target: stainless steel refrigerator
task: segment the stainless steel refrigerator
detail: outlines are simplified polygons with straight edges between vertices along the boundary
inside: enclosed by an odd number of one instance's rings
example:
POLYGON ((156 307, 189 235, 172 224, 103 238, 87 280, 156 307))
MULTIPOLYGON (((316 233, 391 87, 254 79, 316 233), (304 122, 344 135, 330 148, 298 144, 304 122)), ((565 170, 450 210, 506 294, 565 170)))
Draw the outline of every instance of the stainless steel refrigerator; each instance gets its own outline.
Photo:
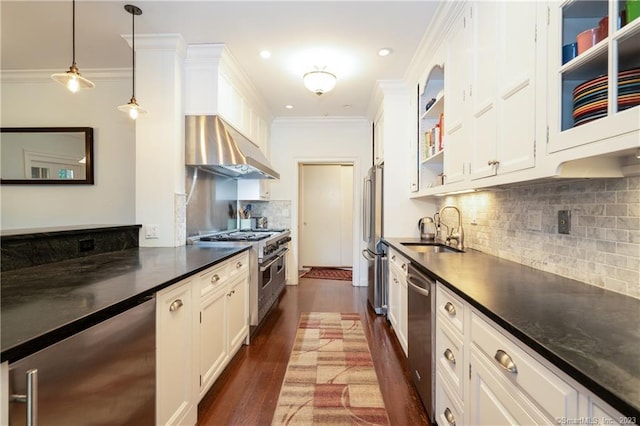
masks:
POLYGON ((363 239, 367 244, 367 248, 361 252, 368 263, 368 301, 377 314, 385 314, 387 306, 387 246, 381 240, 383 233, 383 163, 370 168, 363 184, 363 239))

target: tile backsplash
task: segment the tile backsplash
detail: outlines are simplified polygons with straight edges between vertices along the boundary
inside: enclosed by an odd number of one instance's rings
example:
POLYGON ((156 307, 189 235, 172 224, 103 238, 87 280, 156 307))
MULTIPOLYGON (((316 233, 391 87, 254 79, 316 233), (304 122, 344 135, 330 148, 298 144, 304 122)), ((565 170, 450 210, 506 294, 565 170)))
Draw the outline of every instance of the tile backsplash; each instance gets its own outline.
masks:
POLYGON ((268 223, 268 227, 274 229, 278 229, 282 228, 287 229, 291 229, 291 201, 287 200, 276 200, 272 201, 241 201, 241 206, 245 206, 250 203, 252 208, 251 213, 252 217, 267 217, 268 223))
MULTIPOLYGON (((613 179, 564 180, 515 186, 506 189, 447 197, 438 201, 437 209, 447 205, 456 205, 462 212, 466 246, 492 255, 634 297, 640 299, 640 176, 613 179), (570 235, 558 234, 558 214, 560 210, 570 210, 570 235)), ((443 223, 453 225, 458 221, 452 208, 443 213, 443 223)))

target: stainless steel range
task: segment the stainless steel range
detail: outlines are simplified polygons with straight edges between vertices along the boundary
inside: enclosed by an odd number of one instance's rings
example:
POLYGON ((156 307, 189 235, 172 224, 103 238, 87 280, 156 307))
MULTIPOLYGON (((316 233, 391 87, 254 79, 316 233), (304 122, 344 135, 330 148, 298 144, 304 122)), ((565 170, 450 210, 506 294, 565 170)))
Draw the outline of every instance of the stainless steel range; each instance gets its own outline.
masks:
POLYGON ((205 246, 224 246, 251 245, 249 257, 250 263, 250 324, 253 330, 260 324, 279 297, 285 286, 286 276, 286 254, 289 250, 288 244, 291 240, 290 231, 281 229, 258 229, 249 231, 231 231, 193 237, 188 238, 189 243, 205 246))

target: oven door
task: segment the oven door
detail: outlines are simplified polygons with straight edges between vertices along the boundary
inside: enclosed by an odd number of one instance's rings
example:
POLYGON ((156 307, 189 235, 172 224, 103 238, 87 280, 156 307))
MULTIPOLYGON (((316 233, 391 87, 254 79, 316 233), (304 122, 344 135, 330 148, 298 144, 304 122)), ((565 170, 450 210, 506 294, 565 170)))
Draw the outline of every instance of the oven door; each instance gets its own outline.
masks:
POLYGON ((259 267, 258 304, 258 313, 259 323, 265 317, 269 310, 276 301, 284 287, 286 279, 286 254, 289 250, 285 248, 267 259, 260 263, 259 267))

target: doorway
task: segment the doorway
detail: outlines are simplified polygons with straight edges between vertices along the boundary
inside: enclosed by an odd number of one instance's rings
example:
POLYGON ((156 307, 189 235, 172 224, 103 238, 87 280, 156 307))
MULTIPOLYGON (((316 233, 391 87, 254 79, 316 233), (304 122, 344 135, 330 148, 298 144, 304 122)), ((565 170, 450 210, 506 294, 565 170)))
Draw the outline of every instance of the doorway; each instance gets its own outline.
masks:
POLYGON ((299 211, 300 267, 305 268, 317 267, 348 268, 353 268, 353 226, 354 202, 354 189, 353 185, 354 169, 353 163, 300 163, 299 168, 299 211))

